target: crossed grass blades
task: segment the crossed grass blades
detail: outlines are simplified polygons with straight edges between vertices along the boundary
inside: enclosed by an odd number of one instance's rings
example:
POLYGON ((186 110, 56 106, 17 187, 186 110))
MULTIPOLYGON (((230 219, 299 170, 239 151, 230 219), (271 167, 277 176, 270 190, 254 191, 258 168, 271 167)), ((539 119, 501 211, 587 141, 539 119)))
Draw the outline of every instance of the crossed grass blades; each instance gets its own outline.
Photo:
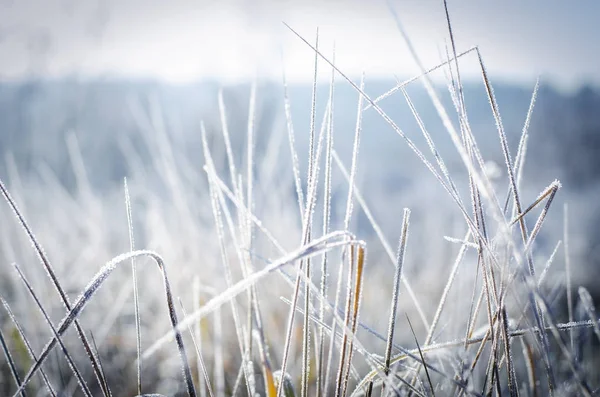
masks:
MULTIPOLYGON (((578 335, 589 328, 600 341, 600 326, 591 296, 583 287, 578 290, 580 306, 588 320, 575 321, 568 259, 566 288, 569 323, 559 323, 543 288, 560 242, 538 276, 532 250, 561 183, 554 181, 527 207, 521 201, 520 191, 528 139, 528 130, 539 86, 535 86, 515 157, 511 155, 494 93, 478 47, 458 54, 446 7, 450 45, 447 61, 428 70, 421 64, 393 9, 389 8, 422 73, 374 99, 365 94, 365 75, 357 85, 335 66, 335 50, 330 58, 319 49, 318 34, 314 45, 290 28, 315 54, 306 179, 301 175, 286 81, 283 76, 284 104, 294 186, 301 227, 299 247, 288 252, 255 214, 255 143, 256 85, 252 86, 249 107, 245 170, 236 169, 223 94, 219 94, 220 122, 229 173, 227 182, 218 174, 204 124, 201 128, 209 204, 217 231, 210 236, 217 240, 226 286, 223 291, 211 291, 205 300, 198 277, 190 283, 194 306, 189 314, 179 298, 180 321, 167 271, 172 267, 157 252, 136 249, 134 223, 135 214, 126 180, 124 190, 130 252, 117 256, 101 267, 76 300, 70 300, 45 252, 4 183, 0 182, 0 191, 26 235, 65 308, 63 319, 56 326, 45 308, 46 302, 16 263, 12 265, 30 300, 29 311, 39 310, 52 335, 38 354, 20 318, 10 309, 19 293, 2 293, 2 304, 8 317, 0 330, 0 345, 14 383, 13 396, 32 395, 34 390, 43 390, 51 396, 69 395, 78 391, 86 395, 124 395, 112 386, 92 330, 79 318, 92 299, 101 299, 97 292, 117 267, 131 265, 136 344, 135 387, 137 395, 156 396, 143 387, 144 369, 154 364, 160 348, 174 339, 180 357, 184 392, 191 396, 257 395, 274 396, 445 395, 593 395, 596 379, 589 376, 594 363, 582 360, 576 346, 586 341, 578 335), (430 320, 403 269, 409 242, 411 211, 405 208, 396 255, 392 249, 356 183, 363 112, 376 111, 408 146, 443 187, 460 212, 467 230, 463 238, 447 236, 447 240, 460 246, 433 316, 430 320), (495 121, 508 178, 507 192, 502 192, 491 180, 468 120, 458 60, 470 54, 476 57, 495 121), (356 204, 366 216, 395 270, 385 336, 359 319, 365 291, 380 288, 369 284, 368 246, 350 231, 356 204), (465 201, 406 89, 410 83, 423 83, 467 171, 469 200, 465 201), (143 257, 151 258, 161 273, 171 330, 143 351, 140 273, 148 267, 143 257), (334 140, 335 81, 340 77, 353 87, 359 96, 349 171, 336 152, 334 140), (448 298, 463 267, 468 250, 474 252, 477 266, 471 293, 462 294, 469 308, 461 338, 439 342, 441 318, 453 307, 448 298), (379 102, 398 91, 403 95, 425 139, 431 160, 379 106, 379 102), (340 171, 348 188, 342 226, 335 231, 332 223, 334 166, 340 171), (459 122, 456 128, 428 76, 441 68, 447 72, 449 90, 459 122), (318 129, 316 117, 318 67, 324 63, 332 71, 325 115, 318 129), (275 308, 262 298, 269 292, 264 280, 274 275, 292 290, 289 297, 280 297, 288 312, 269 312, 275 308), (50 360, 57 347, 73 373, 70 383, 58 378, 50 360), (76 330, 94 375, 71 353, 74 343, 66 343, 72 325, 76 330), (273 260, 260 257, 255 242, 257 235, 267 240, 279 258, 273 260), (398 329, 411 332, 416 348, 405 348, 396 342, 398 329), (223 317, 230 313, 235 335, 234 340, 223 341, 223 317), (238 350, 238 362, 225 366, 224 349, 238 350), (412 320, 398 302, 405 290, 410 300, 412 320), (533 227, 527 226, 526 215, 541 207, 533 227), (420 321, 426 330, 424 336, 416 333, 412 322, 420 321), (183 340, 186 333, 195 348, 191 357, 183 340), (213 320, 213 338, 206 339, 207 320, 213 320)), ((375 300, 385 302, 380 293, 370 294, 375 300)))

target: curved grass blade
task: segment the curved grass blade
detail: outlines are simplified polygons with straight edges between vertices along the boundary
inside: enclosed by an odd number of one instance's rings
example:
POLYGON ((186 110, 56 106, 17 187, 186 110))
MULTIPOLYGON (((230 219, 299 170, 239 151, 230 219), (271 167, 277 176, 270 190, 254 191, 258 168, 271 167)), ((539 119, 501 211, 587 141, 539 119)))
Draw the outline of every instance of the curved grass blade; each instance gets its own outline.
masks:
POLYGON ((141 250, 120 255, 107 262, 93 278, 84 289, 82 293, 74 303, 72 308, 65 318, 60 322, 55 335, 45 346, 38 359, 29 371, 25 377, 21 389, 25 386, 45 361, 59 339, 76 320, 79 315, 98 290, 118 265, 125 261, 129 260, 133 257, 148 256, 152 258, 157 264, 161 272, 163 279, 169 315, 174 332, 188 393, 189 397, 196 397, 196 392, 193 383, 191 371, 189 366, 181 332, 178 326, 178 320, 173 301, 171 290, 163 260, 159 255, 151 251, 141 250))
MULTIPOLYGON (((213 312, 215 309, 246 290, 268 275, 278 270, 284 266, 305 258, 315 256, 336 248, 356 244, 361 245, 365 243, 354 239, 352 235, 343 231, 337 231, 310 242, 311 243, 301 247, 273 262, 264 268, 253 273, 245 279, 238 282, 210 300, 205 305, 182 320, 176 329, 180 331, 190 323, 196 321, 213 312)), ((176 330, 172 330, 161 337, 150 347, 143 353, 142 357, 147 358, 153 355, 162 345, 171 340, 176 330)))

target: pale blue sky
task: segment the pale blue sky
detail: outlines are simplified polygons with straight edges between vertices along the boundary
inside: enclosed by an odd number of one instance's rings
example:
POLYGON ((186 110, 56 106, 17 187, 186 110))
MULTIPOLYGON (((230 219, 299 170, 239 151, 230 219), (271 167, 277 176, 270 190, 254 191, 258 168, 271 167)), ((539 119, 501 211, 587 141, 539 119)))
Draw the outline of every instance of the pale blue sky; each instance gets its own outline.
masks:
MULTIPOLYGON (((330 53, 335 40, 339 68, 356 77, 364 69, 368 76, 386 78, 415 74, 418 70, 408 54, 385 1, 332 0, 292 1, 259 0, 255 1, 157 0, 0 0, 0 79, 22 78, 32 74, 55 77, 67 75, 98 76, 152 77, 178 82, 185 82, 210 77, 232 82, 256 75, 279 79, 281 74, 280 47, 284 49, 285 69, 292 81, 309 81, 312 77, 312 54, 308 48, 282 26, 283 20, 312 40, 319 25, 323 52, 330 53)), ((495 78, 505 81, 531 84, 537 75, 562 87, 572 88, 583 82, 600 83, 600 2, 591 0, 503 1, 448 0, 450 11, 460 51, 479 44, 488 68, 495 78)), ((448 38, 442 0, 391 0, 427 67, 439 62, 448 38)), ((462 63, 465 77, 477 77, 476 59, 470 56, 462 63)), ((324 79, 328 74, 326 68, 322 68, 324 79)))

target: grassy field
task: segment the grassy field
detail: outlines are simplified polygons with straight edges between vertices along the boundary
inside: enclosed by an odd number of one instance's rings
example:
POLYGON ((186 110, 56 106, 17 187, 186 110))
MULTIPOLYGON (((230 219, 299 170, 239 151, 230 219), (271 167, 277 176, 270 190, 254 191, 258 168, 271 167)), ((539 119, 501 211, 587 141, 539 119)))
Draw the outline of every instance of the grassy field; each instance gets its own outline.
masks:
MULTIPOLYGON (((0 184, 4 204, 0 210, 0 292, 3 308, 0 312, 0 395, 44 395, 129 396, 146 394, 218 396, 501 395, 594 395, 600 386, 598 363, 600 331, 591 293, 572 283, 569 232, 567 208, 555 208, 555 195, 561 195, 560 181, 540 181, 540 186, 522 186, 529 138, 528 130, 539 87, 536 83, 517 147, 510 147, 490 80, 477 47, 468 52, 479 65, 497 132, 497 153, 505 162, 498 167, 483 156, 467 115, 454 43, 448 61, 398 85, 379 99, 365 94, 365 77, 355 82, 335 67, 334 55, 298 35, 315 53, 315 80, 311 108, 308 152, 299 152, 293 121, 284 77, 283 91, 285 130, 258 131, 256 116, 257 84, 251 87, 244 150, 235 150, 226 100, 219 94, 219 113, 202 125, 202 153, 191 159, 171 140, 161 121, 160 108, 143 117, 144 148, 152 157, 152 168, 141 163, 137 146, 123 148, 131 174, 120 189, 98 193, 86 175, 85 160, 73 135, 67 143, 75 177, 75 191, 68 191, 49 170, 42 169, 39 178, 23 179, 9 161, 8 179, 0 184), (360 157, 363 113, 376 113, 419 160, 419 182, 400 194, 388 194, 357 178, 359 168, 381 159, 360 157), (461 163, 461 171, 447 165, 432 134, 405 89, 414 84, 423 84, 461 163), (344 81, 355 89, 355 130, 334 135, 335 81, 344 81), (405 132, 379 105, 389 95, 404 97, 419 128, 405 132), (429 74, 445 72, 454 107, 444 109, 429 74), (550 218, 564 222, 561 240, 537 244, 550 218), (317 73, 331 73, 328 98, 315 97, 317 73), (335 138, 343 136, 350 151, 338 153, 335 138), (326 103, 325 112, 317 113, 317 100, 326 103), (263 148, 255 143, 270 136, 263 148), (566 263, 558 272, 555 262, 566 263)), ((415 164, 398 157, 397 163, 382 165, 389 170, 415 164)))

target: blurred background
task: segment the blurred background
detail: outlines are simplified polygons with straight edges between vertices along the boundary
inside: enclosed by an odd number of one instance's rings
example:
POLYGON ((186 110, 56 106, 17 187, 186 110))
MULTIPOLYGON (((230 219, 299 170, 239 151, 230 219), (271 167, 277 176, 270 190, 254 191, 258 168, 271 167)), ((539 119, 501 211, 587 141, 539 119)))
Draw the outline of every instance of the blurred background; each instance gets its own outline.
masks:
MULTIPOLYGON (((122 178, 129 178, 137 247, 155 249, 174 264, 173 276, 184 281, 191 275, 202 277, 209 294, 224 286, 203 164, 201 122, 206 126, 209 144, 224 181, 228 177, 219 101, 221 91, 238 171, 246 173, 247 124, 252 84, 256 87, 254 138, 255 205, 257 214, 289 250, 300 242, 300 224, 289 151, 284 104, 283 74, 287 80, 300 169, 306 173, 315 53, 285 26, 284 22, 313 44, 317 35, 319 48, 335 65, 357 84, 365 72, 365 91, 374 98, 420 72, 394 19, 399 18, 425 69, 442 63, 452 51, 442 0, 338 1, 74 0, 0 0, 0 177, 8 186, 74 296, 106 260, 129 249, 122 178)), ((564 234, 564 211, 568 203, 568 239, 574 280, 600 295, 600 288, 592 282, 600 272, 600 98, 599 3, 595 1, 489 2, 447 1, 458 53, 478 45, 493 85, 513 157, 516 152, 537 78, 541 84, 531 122, 522 192, 526 206, 556 178, 563 183, 535 252, 545 261, 564 234)), ((466 230, 456 206, 401 138, 372 109, 364 112, 357 183, 393 248, 400 232, 403 207, 413 211, 406 272, 418 290, 433 295, 425 313, 432 313, 445 279, 431 275, 449 271, 457 246, 442 239, 446 235, 459 238, 466 230)), ((500 143, 474 51, 459 60, 469 119, 484 158, 497 166, 500 191, 508 189, 500 143)), ((5 203, 0 210, 0 290, 4 296, 22 295, 10 263, 18 262, 40 290, 54 297, 32 250, 5 203)), ((358 93, 339 74, 335 76, 334 147, 349 168, 357 113, 358 93)), ((465 182, 465 168, 420 81, 413 82, 406 89, 456 179, 465 182)), ((377 282, 387 283, 393 270, 362 211, 356 210, 353 228, 360 238, 374 241, 369 256, 377 282)), ((381 106, 424 152, 427 147, 404 96, 399 92, 381 101, 381 106)), ((324 118, 332 68, 320 59, 317 68, 317 132, 324 118)), ((338 169, 334 170, 332 230, 341 227, 348 188, 338 169)), ((456 114, 448 90, 447 71, 440 70, 430 75, 449 113, 456 114)), ((120 302, 117 313, 130 313, 130 282, 110 280, 120 302)), ((169 328, 165 315, 146 324, 156 337, 169 328)), ((560 251, 552 270, 564 275, 564 251, 560 251)), ((277 253, 257 245, 257 255, 272 259, 277 253)), ((148 312, 161 305, 161 299, 147 299, 148 312)), ((160 283, 157 274, 151 273, 147 283, 160 283)), ((111 302, 96 303, 104 313, 111 302)), ((122 334, 131 339, 133 330, 122 329, 122 334)), ((185 286, 177 292, 186 297, 185 286)))
MULTIPOLYGON (((40 167, 51 171, 68 190, 73 187, 75 176, 66 138, 77 144, 91 188, 102 191, 122 184, 122 178, 132 172, 124 147, 134 148, 144 164, 148 151, 143 142, 154 140, 147 114, 158 111, 169 141, 187 150, 192 157, 201 157, 199 128, 201 119, 217 133, 220 126, 217 104, 218 89, 223 89, 234 145, 244 147, 251 81, 257 81, 257 145, 265 147, 272 134, 284 137, 282 74, 288 79, 300 160, 307 141, 314 60, 313 51, 284 26, 283 21, 312 43, 319 28, 319 48, 330 57, 336 47, 335 64, 358 84, 361 72, 366 72, 366 91, 375 96, 420 73, 397 27, 394 12, 402 24, 425 68, 437 65, 452 52, 442 1, 304 1, 173 1, 168 4, 158 1, 45 1, 29 0, 0 2, 0 176, 7 180, 11 167, 23 178, 40 174, 40 167)), ((574 6, 557 0, 540 5, 515 1, 492 3, 450 1, 449 7, 458 53, 478 45, 494 87, 514 155, 537 77, 542 85, 532 120, 527 176, 534 182, 524 184, 537 193, 556 176, 565 186, 558 199, 578 200, 571 208, 573 217, 574 249, 585 251, 585 262, 592 270, 599 254, 593 239, 596 220, 595 190, 600 162, 595 153, 600 144, 598 111, 599 51, 595 51, 600 35, 595 25, 600 12, 597 2, 583 1, 574 6)), ((359 170, 369 177, 377 196, 401 190, 405 181, 425 169, 374 111, 366 112, 359 170), (377 153, 377 162, 369 152, 377 153)), ((470 117, 480 143, 495 162, 502 159, 476 55, 472 53, 461 58, 460 65, 470 117)), ((358 94, 338 75, 336 92, 335 133, 340 156, 351 150, 358 94)), ((418 110, 440 145, 448 144, 448 158, 456 155, 419 81, 407 87, 418 110)), ((381 102, 387 112, 414 140, 419 138, 416 124, 402 95, 398 93, 381 102)), ((331 68, 321 61, 318 76, 319 81, 318 110, 324 113, 331 68)), ((447 72, 431 73, 444 97, 447 72)), ((445 106, 452 105, 447 94, 445 106)))

